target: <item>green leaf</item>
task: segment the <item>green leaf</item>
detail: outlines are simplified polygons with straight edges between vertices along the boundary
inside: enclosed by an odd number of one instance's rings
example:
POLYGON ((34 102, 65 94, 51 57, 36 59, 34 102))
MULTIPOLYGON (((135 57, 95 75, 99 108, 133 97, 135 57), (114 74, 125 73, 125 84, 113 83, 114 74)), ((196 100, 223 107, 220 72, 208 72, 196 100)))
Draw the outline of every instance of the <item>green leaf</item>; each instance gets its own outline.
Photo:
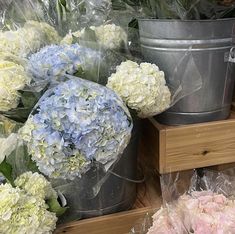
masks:
POLYGON ((40 93, 36 93, 24 91, 23 93, 22 91, 21 100, 22 102, 24 107, 27 108, 31 108, 36 104, 39 99, 41 95, 40 93))
POLYGON ((64 214, 68 208, 69 207, 61 207, 60 203, 58 202, 57 198, 52 198, 48 200, 47 199, 47 203, 49 207, 49 211, 55 213, 57 216, 58 217, 64 214))
POLYGON ((72 44, 74 44, 78 43, 79 45, 80 41, 79 37, 77 37, 72 34, 72 39, 73 37, 72 44))
POLYGON ((14 185, 14 181, 12 175, 12 167, 11 165, 7 163, 6 158, 5 158, 3 162, 0 165, 0 173, 2 173, 2 174, 13 187, 14 185))

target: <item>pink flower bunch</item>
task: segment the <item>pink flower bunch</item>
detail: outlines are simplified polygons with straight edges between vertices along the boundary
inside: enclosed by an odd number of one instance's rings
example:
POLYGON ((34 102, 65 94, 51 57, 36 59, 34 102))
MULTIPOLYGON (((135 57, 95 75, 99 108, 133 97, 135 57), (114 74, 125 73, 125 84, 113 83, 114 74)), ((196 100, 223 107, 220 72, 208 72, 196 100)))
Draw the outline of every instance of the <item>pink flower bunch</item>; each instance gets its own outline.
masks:
POLYGON ((214 193, 209 191, 203 191, 201 192, 194 192, 189 195, 184 195, 180 197, 176 203, 160 210, 153 216, 153 226, 149 229, 148 234, 182 234, 186 233, 203 234, 235 234, 235 202, 227 198, 223 195, 214 193))

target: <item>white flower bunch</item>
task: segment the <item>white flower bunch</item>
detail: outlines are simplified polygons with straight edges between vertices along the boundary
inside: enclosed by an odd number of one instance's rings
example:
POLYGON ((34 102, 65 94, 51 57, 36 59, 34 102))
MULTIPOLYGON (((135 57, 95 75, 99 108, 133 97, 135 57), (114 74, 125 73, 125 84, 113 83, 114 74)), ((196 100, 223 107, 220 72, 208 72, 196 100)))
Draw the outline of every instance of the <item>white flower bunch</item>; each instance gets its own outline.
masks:
POLYGON ((21 189, 22 189, 28 193, 28 194, 33 196, 38 197, 45 200, 51 198, 55 198, 57 197, 57 193, 56 192, 52 187, 50 182, 42 175, 38 173, 26 172, 18 177, 15 181, 15 185, 21 189))
POLYGON ((128 60, 128 61, 121 63, 121 65, 116 67, 116 73, 112 74, 108 79, 107 87, 115 91, 123 100, 127 105, 130 108, 137 111, 138 116, 143 118, 153 116, 165 110, 170 107, 171 101, 171 94, 168 87, 167 87, 163 71, 160 71, 158 67, 154 64, 146 63, 142 63, 139 65, 135 62, 128 60))
POLYGON ((20 95, 18 91, 23 89, 28 83, 29 85, 30 79, 28 75, 27 75, 23 66, 12 61, 2 60, 0 58, 0 111, 8 111, 17 107, 19 103, 20 99, 20 95))
POLYGON ((56 226, 57 218, 55 214, 48 211, 48 207, 44 200, 33 196, 29 195, 22 190, 18 188, 14 188, 9 184, 2 184, 0 187, 0 233, 9 234, 48 234, 52 233, 56 226))
MULTIPOLYGON (((99 44, 103 47, 107 49, 119 49, 122 43, 127 43, 127 35, 126 33, 121 27, 114 24, 108 24, 106 25, 102 25, 97 27, 93 26, 89 28, 94 31, 97 38, 99 44)), ((83 30, 67 34, 61 42, 61 44, 72 44, 73 40, 73 37, 78 37, 76 38, 82 37, 85 31, 85 29, 81 29, 83 30)))
POLYGON ((42 23, 34 21, 29 21, 25 23, 24 27, 17 29, 19 30, 13 31, 8 31, 0 32, 0 51, 2 52, 6 52, 10 53, 24 57, 31 53, 35 52, 43 46, 53 43, 55 43, 59 42, 60 38, 55 29, 46 23, 42 23))

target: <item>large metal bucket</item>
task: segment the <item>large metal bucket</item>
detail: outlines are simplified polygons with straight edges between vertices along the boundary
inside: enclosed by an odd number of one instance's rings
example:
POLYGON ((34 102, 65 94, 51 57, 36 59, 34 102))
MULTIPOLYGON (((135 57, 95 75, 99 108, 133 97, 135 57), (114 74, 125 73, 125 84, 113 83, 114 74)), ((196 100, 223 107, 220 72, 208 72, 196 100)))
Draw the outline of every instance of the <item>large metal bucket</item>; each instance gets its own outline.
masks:
POLYGON ((138 145, 141 125, 139 120, 134 123, 131 141, 120 158, 120 159, 106 178, 104 171, 95 167, 90 170, 84 175, 76 180, 70 182, 66 181, 53 181, 54 186, 57 190, 61 191, 67 200, 69 209, 66 212, 59 220, 60 223, 104 215, 126 210, 130 209, 134 204, 136 197, 136 190, 137 164, 138 145), (55 184, 58 183, 58 186, 55 184))
MULTIPOLYGON (((229 116, 230 112, 234 83, 235 78, 234 65, 225 61, 225 56, 234 45, 232 37, 235 19, 195 21, 165 20, 139 19, 139 27, 141 46, 143 55, 146 61, 155 63, 166 73, 166 78, 175 76, 175 79, 182 79, 175 72, 175 68, 177 64, 184 56, 188 50, 193 58, 193 59, 202 78, 202 88, 190 95, 183 98, 171 108, 162 114, 158 116, 158 120, 164 124, 173 125, 186 124, 211 121, 225 119, 229 116)), ((190 69, 187 69, 187 78, 191 75, 190 69)))

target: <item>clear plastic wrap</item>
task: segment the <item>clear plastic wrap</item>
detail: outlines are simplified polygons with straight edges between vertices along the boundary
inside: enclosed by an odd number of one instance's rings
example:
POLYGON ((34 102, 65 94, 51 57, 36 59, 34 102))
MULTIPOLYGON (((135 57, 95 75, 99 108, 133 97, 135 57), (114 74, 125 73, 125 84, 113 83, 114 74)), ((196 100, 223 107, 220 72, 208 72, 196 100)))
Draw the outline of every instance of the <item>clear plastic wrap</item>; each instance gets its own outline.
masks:
POLYGON ((7 161, 12 165, 14 178, 27 171, 39 172, 47 176, 55 189, 66 197, 68 208, 67 213, 61 218, 61 222, 79 219, 129 209, 135 198, 136 171, 139 127, 137 118, 132 131, 132 119, 128 110, 123 101, 141 117, 149 117, 160 113, 169 108, 183 97, 201 88, 202 81, 193 57, 187 49, 179 59, 175 59, 173 69, 180 79, 176 80, 174 76, 165 78, 164 72, 154 64, 145 63, 144 58, 136 56, 140 54, 139 48, 132 48, 137 53, 130 53, 129 49, 132 45, 130 38, 137 30, 129 31, 128 24, 134 16, 135 6, 130 8, 125 4, 125 10, 120 17, 118 10, 111 9, 111 2, 106 0, 96 1, 34 1, 13 1, 6 10, 2 10, 2 31, 0 36, 5 37, 7 47, 0 42, 0 51, 5 52, 6 47, 12 54, 7 57, 7 61, 16 61, 22 65, 25 75, 30 77, 28 83, 16 90, 18 99, 17 105, 1 113, 8 117, 23 122, 27 119, 26 123, 18 135, 18 139, 15 150, 7 155, 7 161), (118 76, 123 79, 116 79, 120 89, 115 89, 115 81, 112 86, 109 81, 118 76), (114 91, 86 80, 94 81, 112 88, 114 91), (190 77, 186 77, 186 71, 192 73, 190 77), (28 109, 25 115, 23 109, 28 109), (127 15, 130 9, 132 14, 127 15), (121 96, 123 102, 117 95, 121 96))
POLYGON ((163 19, 173 19, 190 20, 211 19, 230 18, 235 16, 235 5, 233 0, 230 1, 218 0, 170 0, 163 1, 159 0, 151 1, 153 0, 141 0, 139 1, 130 1, 130 5, 137 2, 138 8, 138 12, 140 12, 143 17, 163 19))
MULTIPOLYGON (((44 18, 49 22, 54 22, 55 27, 59 30, 60 34, 64 36, 58 45, 52 41, 50 45, 39 50, 35 53, 30 53, 28 60, 27 72, 32 76, 32 80, 38 87, 47 84, 54 85, 64 80, 67 74, 84 78, 107 86, 115 91, 124 100, 128 107, 136 111, 139 117, 144 118, 154 116, 168 109, 184 97, 189 95, 201 88, 202 84, 202 79, 189 48, 179 56, 172 59, 170 64, 172 72, 164 75, 165 65, 162 72, 162 60, 160 64, 154 60, 155 65, 140 63, 150 59, 139 57, 140 51, 138 47, 132 49, 132 54, 129 49, 133 46, 130 40, 136 31, 128 26, 131 21, 134 17, 134 12, 138 9, 133 5, 129 6, 126 2, 122 3, 118 2, 112 3, 106 0, 96 1, 60 1, 42 2, 43 8, 47 9, 50 19, 44 18), (79 21, 79 25, 67 25, 68 28, 58 28, 63 19, 67 22, 75 23, 79 21), (120 12, 127 17, 117 17, 120 12), (119 12, 120 3, 124 9, 119 12), (72 17, 81 17, 81 20, 75 19, 72 17), (140 64, 138 69, 134 62, 140 64), (56 15, 52 14, 52 9, 56 15), (127 14, 130 10, 132 14, 127 14), (120 79, 123 75, 123 81, 120 79), (121 18, 124 20, 117 20, 121 18)), ((14 3, 18 8, 22 8, 21 4, 14 3)))
POLYGON ((126 181, 112 174, 113 173, 122 174, 122 176, 134 180, 136 171, 138 140, 136 136, 137 130, 133 131, 133 137, 129 145, 133 126, 132 119, 128 110, 125 106, 120 98, 112 91, 103 86, 74 77, 68 76, 68 80, 51 89, 46 92, 35 107, 23 128, 21 128, 18 139, 17 148, 13 154, 8 157, 8 161, 12 166, 15 177, 29 170, 34 171, 38 171, 48 177, 54 188, 58 191, 63 194, 70 208, 67 213, 61 220, 66 221, 104 214, 124 209, 128 209, 133 202, 136 196, 129 196, 129 192, 135 191, 135 183, 126 181), (120 188, 124 189, 121 193, 117 193, 120 188))
POLYGON ((40 10, 39 2, 23 1, 9 1, 7 5, 1 3, 0 7, 1 22, 0 41, 0 88, 1 92, 0 105, 0 114, 19 122, 25 122, 32 109, 44 92, 47 87, 47 82, 36 83, 31 75, 28 71, 28 67, 29 57, 43 47, 52 43, 58 44, 60 40, 59 35, 53 26, 52 27, 46 19, 48 19, 40 10))
POLYGON ((18 130, 23 126, 23 124, 16 122, 1 115, 0 116, 0 145, 1 149, 0 158, 0 165, 4 160, 6 156, 8 156, 16 149, 18 140, 17 135, 18 130))
POLYGON ((152 222, 149 214, 134 227, 130 233, 135 233, 142 234, 146 233, 150 234, 165 233, 183 234, 184 233, 233 233, 235 229, 234 222, 235 218, 234 213, 235 208, 234 195, 234 168, 223 172, 218 172, 202 169, 199 171, 190 173, 191 175, 183 173, 179 173, 164 175, 161 176, 161 180, 162 194, 164 206, 161 209, 153 211, 152 222))
MULTIPOLYGON (((190 51, 186 51, 180 60, 171 59, 172 64, 169 64, 171 72, 165 75, 164 70, 161 70, 161 66, 159 67, 156 59, 152 59, 157 63, 145 63, 147 62, 138 63, 128 60, 116 68, 116 73, 113 73, 108 79, 107 86, 112 89, 123 98, 129 108, 135 110, 140 118, 145 118, 157 115, 165 111, 173 106, 183 98, 190 95, 199 90, 203 86, 201 76, 195 63, 192 55, 190 51)), ((151 59, 147 58, 148 62, 151 59)), ((161 61, 161 64, 165 63, 161 61)), ((147 54, 146 50, 145 54, 147 54)), ((151 57, 150 52, 149 55, 151 57)))

